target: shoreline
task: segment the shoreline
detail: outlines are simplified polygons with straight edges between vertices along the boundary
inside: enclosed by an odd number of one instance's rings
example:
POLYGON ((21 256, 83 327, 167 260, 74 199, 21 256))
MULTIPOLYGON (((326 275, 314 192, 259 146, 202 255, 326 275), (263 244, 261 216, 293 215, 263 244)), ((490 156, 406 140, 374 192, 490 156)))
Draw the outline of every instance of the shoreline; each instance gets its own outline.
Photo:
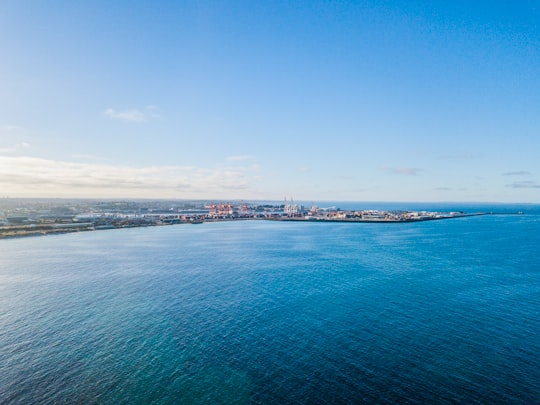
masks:
MULTIPOLYGON (((462 214, 449 216, 431 217, 425 217, 413 219, 368 219, 346 218, 341 219, 337 218, 326 219, 326 218, 297 218, 293 217, 289 218, 270 218, 266 220, 283 221, 305 222, 316 223, 322 223, 326 222, 337 223, 406 223, 422 222, 468 217, 490 215, 508 215, 506 214, 484 213, 473 213, 469 214, 462 214)), ((515 214, 507 214, 511 216, 515 214)))
POLYGON ((383 224, 388 223, 395 224, 399 223, 406 224, 439 220, 453 219, 470 217, 492 215, 521 215, 521 213, 504 213, 480 212, 478 213, 466 213, 454 215, 421 217, 417 218, 385 219, 339 218, 311 217, 273 217, 259 218, 255 217, 241 218, 208 218, 196 220, 187 220, 182 222, 166 223, 144 223, 125 225, 118 225, 102 226, 91 223, 55 224, 41 224, 14 226, 8 226, 0 227, 0 239, 9 239, 53 235, 80 232, 98 231, 116 229, 139 228, 159 226, 184 225, 192 225, 205 223, 243 221, 265 221, 288 222, 323 223, 362 223, 383 224))

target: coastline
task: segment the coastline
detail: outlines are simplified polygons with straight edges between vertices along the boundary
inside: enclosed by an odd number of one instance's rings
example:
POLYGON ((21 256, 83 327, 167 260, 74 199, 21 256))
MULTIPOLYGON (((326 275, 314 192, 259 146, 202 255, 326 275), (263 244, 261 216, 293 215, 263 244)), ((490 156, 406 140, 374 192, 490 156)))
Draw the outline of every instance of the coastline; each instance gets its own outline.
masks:
POLYGON ((310 219, 301 217, 297 218, 293 217, 289 218, 278 218, 268 219, 266 220, 284 221, 307 222, 315 222, 324 223, 328 222, 333 223, 408 223, 432 221, 476 216, 493 215, 508 215, 506 214, 484 213, 472 213, 468 214, 462 214, 449 216, 429 217, 425 217, 413 219, 412 218, 406 219, 370 219, 348 218, 343 218, 317 219, 319 218, 310 219))
POLYGON ((42 225, 38 224, 13 226, 0 226, 0 239, 12 239, 16 238, 62 234, 68 233, 83 232, 118 229, 191 224, 201 224, 207 222, 258 221, 297 222, 316 223, 360 223, 385 224, 389 223, 396 224, 401 224, 470 217, 492 215, 519 215, 522 213, 505 213, 480 212, 476 213, 463 213, 451 215, 429 216, 414 218, 403 218, 397 219, 375 218, 370 219, 354 218, 336 218, 314 217, 254 217, 222 218, 205 218, 173 222, 157 222, 124 224, 98 225, 91 223, 47 224, 42 225))

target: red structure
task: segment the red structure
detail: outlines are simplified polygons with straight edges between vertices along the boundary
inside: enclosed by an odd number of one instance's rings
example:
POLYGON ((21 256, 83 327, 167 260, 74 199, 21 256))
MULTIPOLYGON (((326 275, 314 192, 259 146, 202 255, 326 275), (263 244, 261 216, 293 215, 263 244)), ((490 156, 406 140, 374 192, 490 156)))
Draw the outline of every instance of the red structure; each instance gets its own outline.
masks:
POLYGON ((221 203, 219 204, 211 204, 208 206, 209 212, 209 216, 214 217, 224 217, 233 215, 234 210, 232 205, 229 203, 221 203))

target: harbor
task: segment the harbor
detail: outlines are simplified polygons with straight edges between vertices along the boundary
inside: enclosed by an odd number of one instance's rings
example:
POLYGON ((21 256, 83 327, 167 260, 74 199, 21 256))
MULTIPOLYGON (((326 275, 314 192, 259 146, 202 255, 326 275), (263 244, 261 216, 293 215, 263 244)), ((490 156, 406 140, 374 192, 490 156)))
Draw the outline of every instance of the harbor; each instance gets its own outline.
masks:
POLYGON ((208 222, 256 220, 328 223, 406 223, 439 220, 493 214, 492 212, 481 212, 408 210, 342 209, 335 207, 321 208, 314 204, 309 207, 296 203, 292 199, 283 203, 210 202, 135 201, 98 201, 90 200, 68 201, 19 200, 7 205, 5 199, 0 214, 0 239, 5 238, 48 235, 55 234, 140 227, 177 225, 184 224, 201 224, 208 222))

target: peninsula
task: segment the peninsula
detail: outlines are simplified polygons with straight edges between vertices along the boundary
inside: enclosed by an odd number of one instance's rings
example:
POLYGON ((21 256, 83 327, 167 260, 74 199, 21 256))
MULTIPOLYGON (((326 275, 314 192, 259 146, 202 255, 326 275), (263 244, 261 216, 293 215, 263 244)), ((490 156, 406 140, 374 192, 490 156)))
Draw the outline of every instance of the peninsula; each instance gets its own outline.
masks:
POLYGON ((466 213, 461 211, 445 212, 394 210, 342 210, 336 207, 320 208, 314 205, 308 208, 290 201, 282 204, 268 203, 223 202, 191 201, 147 201, 143 200, 127 201, 65 200, 1 199, 0 204, 0 238, 46 235, 50 234, 134 227, 161 226, 177 224, 200 224, 206 222, 248 220, 334 222, 377 223, 406 223, 446 219, 477 215, 484 215, 488 213, 466 213))

